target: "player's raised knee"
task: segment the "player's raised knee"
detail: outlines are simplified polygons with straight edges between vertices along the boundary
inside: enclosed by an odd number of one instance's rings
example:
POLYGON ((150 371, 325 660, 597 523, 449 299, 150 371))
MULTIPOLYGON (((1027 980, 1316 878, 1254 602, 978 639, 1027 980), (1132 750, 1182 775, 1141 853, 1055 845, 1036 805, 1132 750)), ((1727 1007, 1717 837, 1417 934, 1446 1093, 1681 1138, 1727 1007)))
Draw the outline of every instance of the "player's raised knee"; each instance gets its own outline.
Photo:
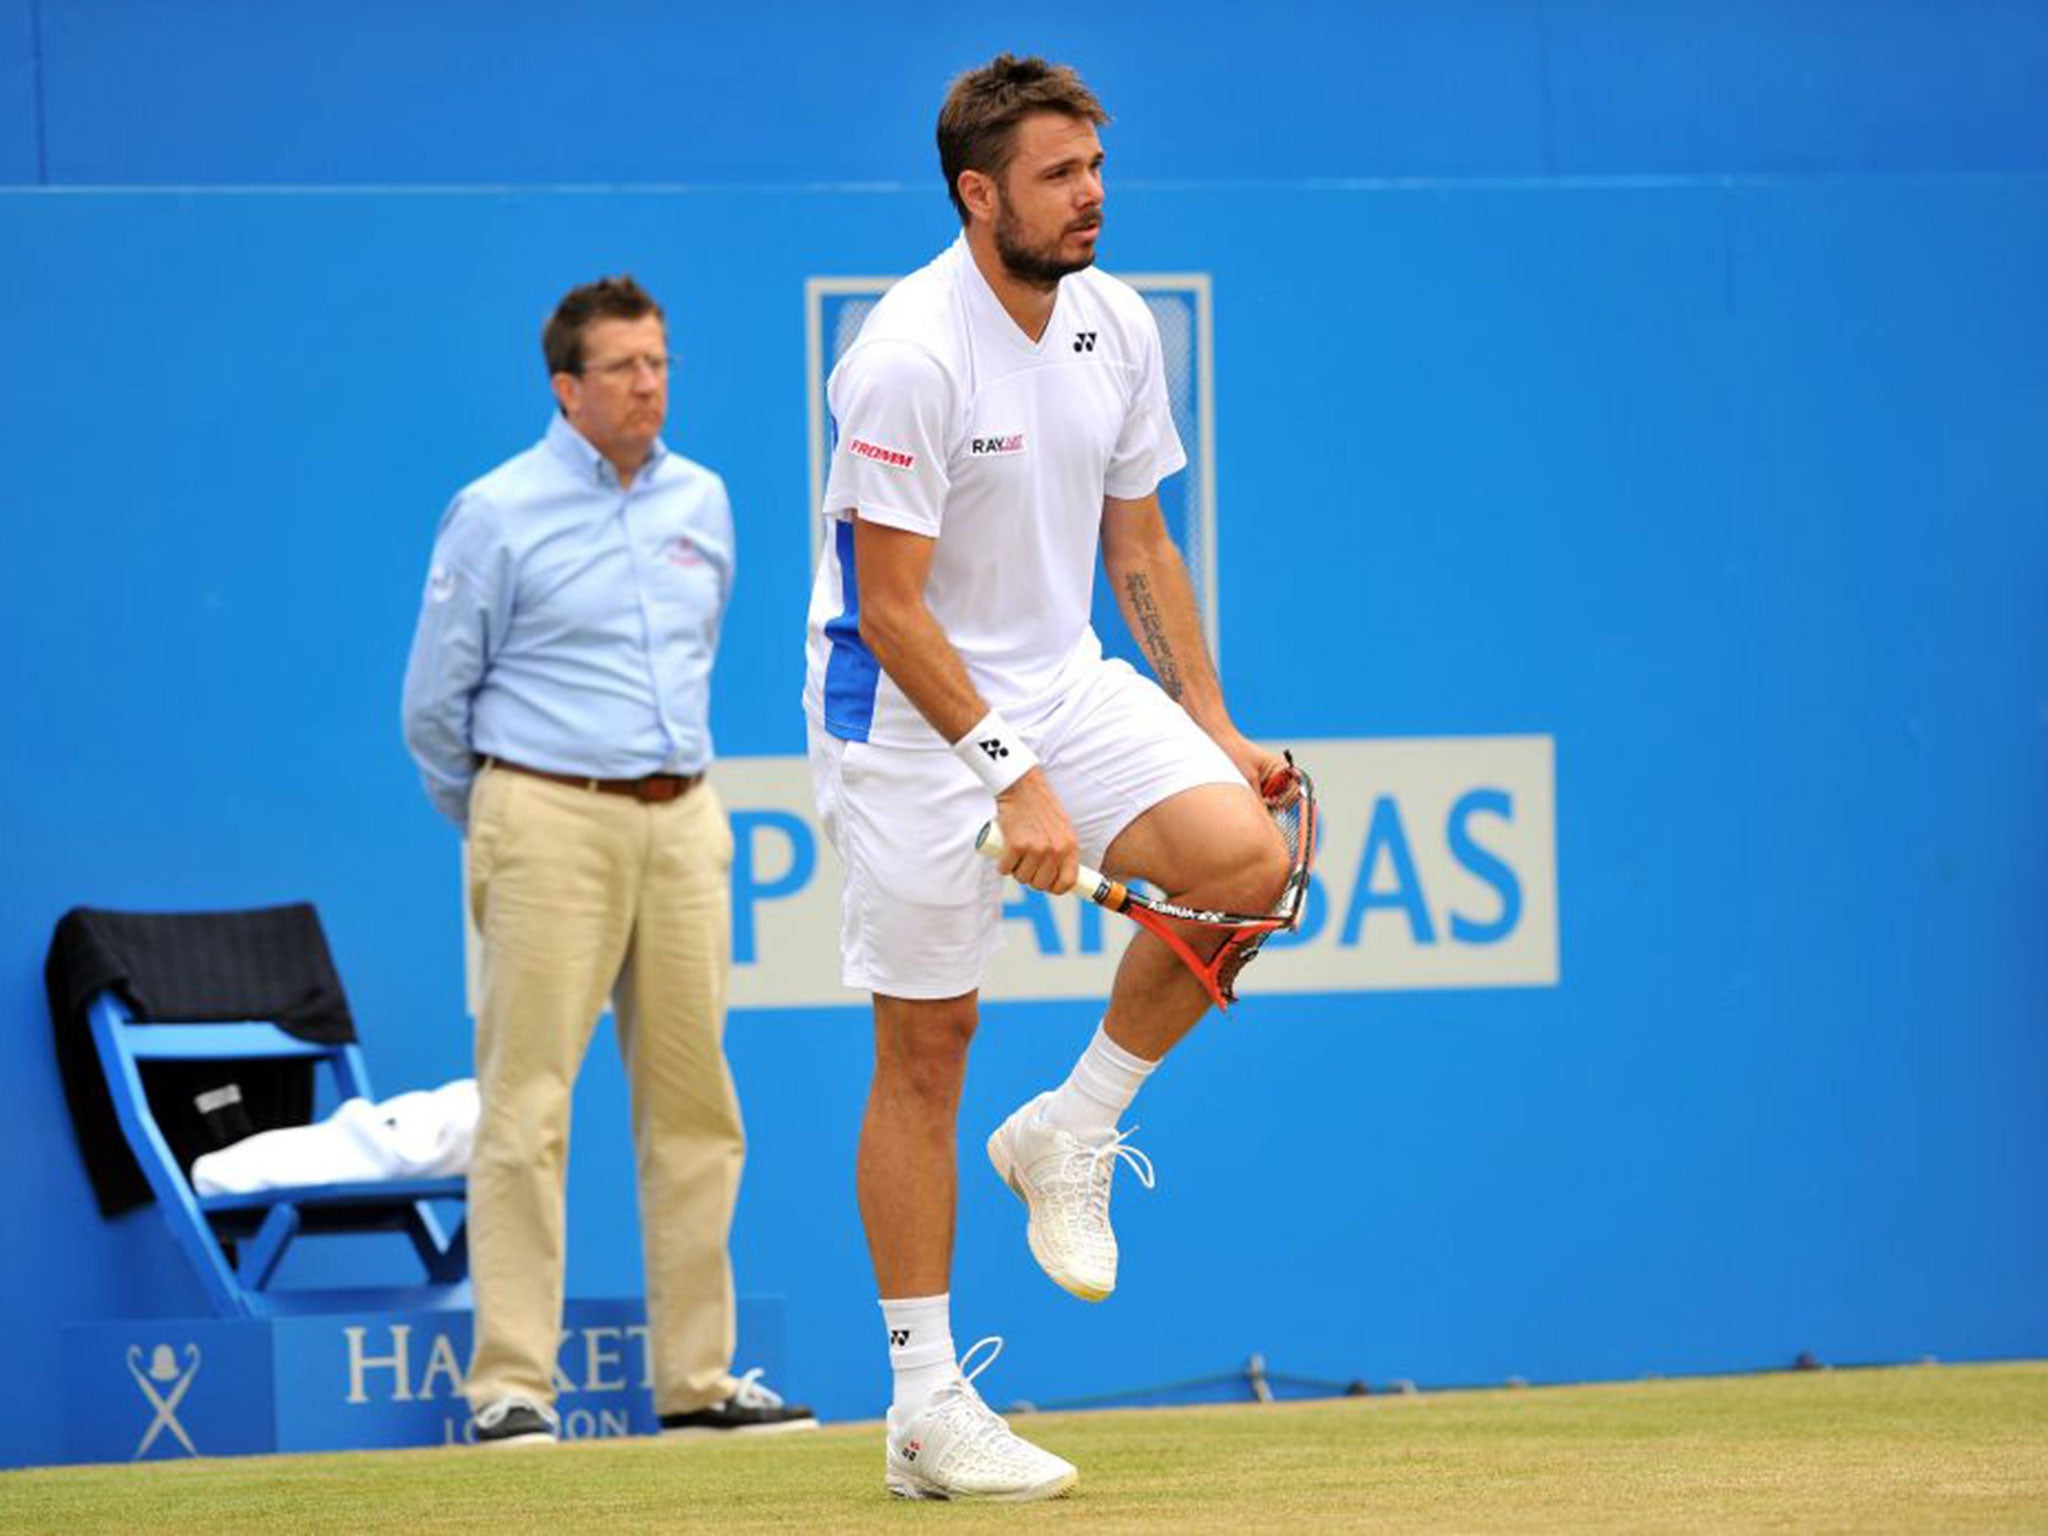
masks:
POLYGON ((1233 824, 1216 849, 1217 872, 1202 895, 1208 903, 1231 910, 1252 913, 1267 912, 1278 902, 1291 872, 1290 857, 1271 822, 1263 815, 1233 824))
POLYGON ((1292 861, 1286 848, 1273 828, 1266 825, 1254 845, 1244 877, 1255 899, 1247 910, 1263 912, 1268 910, 1279 902, 1292 872, 1292 861))

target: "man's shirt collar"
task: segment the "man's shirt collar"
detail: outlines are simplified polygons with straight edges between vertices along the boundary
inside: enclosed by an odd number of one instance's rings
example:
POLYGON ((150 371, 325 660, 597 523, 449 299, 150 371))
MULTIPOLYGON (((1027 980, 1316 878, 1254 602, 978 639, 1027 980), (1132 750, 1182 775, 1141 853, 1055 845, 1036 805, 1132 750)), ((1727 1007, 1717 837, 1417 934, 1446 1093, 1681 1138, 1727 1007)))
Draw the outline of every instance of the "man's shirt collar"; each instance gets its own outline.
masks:
MULTIPOLYGON (((618 487, 617 472, 608 460, 557 410, 550 420, 545 439, 550 449, 574 468, 579 479, 587 483, 610 488, 618 487)), ((665 444, 658 436, 650 448, 649 455, 635 476, 635 484, 641 483, 654 473, 668 453, 665 444)))

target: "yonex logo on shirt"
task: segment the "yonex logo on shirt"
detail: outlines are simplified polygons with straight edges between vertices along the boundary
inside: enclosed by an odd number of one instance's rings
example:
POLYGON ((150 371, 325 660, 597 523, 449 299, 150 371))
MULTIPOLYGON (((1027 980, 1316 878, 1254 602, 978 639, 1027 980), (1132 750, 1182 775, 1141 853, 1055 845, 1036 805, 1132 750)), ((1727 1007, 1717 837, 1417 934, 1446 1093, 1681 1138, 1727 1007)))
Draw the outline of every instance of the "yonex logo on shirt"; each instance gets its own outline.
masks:
POLYGON ((856 455, 893 467, 908 469, 914 465, 914 455, 879 446, 857 438, 849 440, 849 451, 856 455))
POLYGON ((1075 332, 1075 340, 1073 346, 1074 352, 1092 352, 1095 348, 1098 333, 1094 331, 1075 332))
POLYGON ((1025 437, 1022 432, 1009 435, 998 437, 978 437, 970 439, 970 453, 977 456, 1015 454, 1025 451, 1025 437))

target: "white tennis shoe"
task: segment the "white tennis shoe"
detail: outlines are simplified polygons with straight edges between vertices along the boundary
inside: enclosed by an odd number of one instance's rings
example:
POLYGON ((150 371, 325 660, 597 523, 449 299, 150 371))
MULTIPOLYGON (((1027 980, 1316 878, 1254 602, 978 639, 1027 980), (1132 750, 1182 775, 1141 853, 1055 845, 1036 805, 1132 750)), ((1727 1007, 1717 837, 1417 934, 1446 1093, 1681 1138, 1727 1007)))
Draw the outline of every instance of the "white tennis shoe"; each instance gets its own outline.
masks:
POLYGON ((1118 1133, 1097 1144, 1046 1122, 1040 1113, 1050 1094, 1045 1092, 1019 1108, 989 1137, 988 1153, 995 1170, 1028 1207, 1027 1239, 1034 1258, 1054 1282, 1083 1300, 1101 1301, 1115 1289, 1119 1253, 1108 1215, 1112 1179, 1119 1162, 1128 1164, 1145 1189, 1154 1188, 1155 1178, 1149 1158, 1118 1133))
POLYGON ((900 1498, 1021 1502, 1052 1498, 1064 1492, 1079 1479, 1075 1466, 1019 1437, 981 1398, 971 1383, 1000 1353, 1003 1346, 999 1336, 981 1339, 960 1358, 963 1373, 935 1391, 918 1410, 900 1418, 892 1406, 887 1418, 885 1482, 889 1493, 900 1498), (987 1346, 989 1353, 969 1371, 967 1362, 987 1346))

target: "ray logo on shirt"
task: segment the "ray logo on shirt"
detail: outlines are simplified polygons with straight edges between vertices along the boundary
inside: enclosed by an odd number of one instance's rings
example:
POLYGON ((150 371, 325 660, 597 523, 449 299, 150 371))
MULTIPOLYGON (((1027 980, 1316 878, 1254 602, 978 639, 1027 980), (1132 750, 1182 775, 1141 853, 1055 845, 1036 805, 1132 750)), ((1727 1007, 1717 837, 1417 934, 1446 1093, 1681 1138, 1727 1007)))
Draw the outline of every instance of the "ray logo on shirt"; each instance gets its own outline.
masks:
POLYGON ((976 456, 1007 455, 1020 454, 1025 451, 1025 434, 1019 432, 1005 435, 979 436, 970 439, 970 454, 976 456))

